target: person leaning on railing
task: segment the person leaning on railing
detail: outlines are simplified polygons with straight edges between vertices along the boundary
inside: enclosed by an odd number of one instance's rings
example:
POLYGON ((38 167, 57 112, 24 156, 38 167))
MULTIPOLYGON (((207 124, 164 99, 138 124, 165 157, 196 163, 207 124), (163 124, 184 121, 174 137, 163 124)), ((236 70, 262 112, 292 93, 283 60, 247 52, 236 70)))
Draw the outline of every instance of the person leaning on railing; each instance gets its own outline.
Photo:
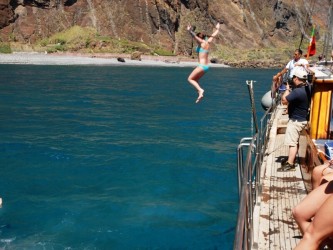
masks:
POLYGON ((285 67, 279 72, 275 75, 273 77, 271 92, 273 98, 277 90, 280 86, 282 84, 292 83, 292 79, 295 67, 304 67, 304 69, 308 71, 309 63, 305 58, 302 58, 302 53, 303 53, 301 49, 296 49, 294 52, 293 59, 289 61, 285 67), (286 74, 288 74, 283 80, 282 77, 286 74))

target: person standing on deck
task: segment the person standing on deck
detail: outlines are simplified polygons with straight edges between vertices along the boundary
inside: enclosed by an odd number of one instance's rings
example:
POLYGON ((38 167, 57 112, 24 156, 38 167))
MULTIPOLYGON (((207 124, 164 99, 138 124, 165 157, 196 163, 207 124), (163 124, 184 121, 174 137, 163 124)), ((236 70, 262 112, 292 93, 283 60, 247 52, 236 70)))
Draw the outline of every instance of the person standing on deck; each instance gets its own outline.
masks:
POLYGON ((199 64, 192 72, 189 76, 188 79, 189 83, 193 85, 196 89, 198 92, 198 97, 196 101, 196 103, 200 102, 204 95, 204 91, 199 84, 199 80, 209 69, 209 61, 208 56, 210 45, 210 44, 213 40, 213 38, 217 35, 219 31, 220 25, 218 22, 216 25, 216 29, 211 36, 206 35, 202 33, 199 33, 195 34, 193 30, 191 25, 188 25, 187 29, 191 35, 197 42, 197 46, 196 51, 198 54, 198 60, 199 64))
POLYGON ((283 94, 281 100, 283 105, 288 105, 288 111, 289 119, 285 135, 285 140, 284 144, 289 147, 288 157, 287 161, 283 162, 281 168, 277 171, 282 171, 295 170, 295 165, 294 163, 298 149, 299 144, 298 143, 301 131, 304 129, 307 124, 308 114, 310 103, 311 98, 310 89, 306 81, 307 77, 307 73, 302 67, 298 67, 293 71, 293 75, 292 79, 294 86, 292 91, 289 85, 286 86, 286 90, 283 94))
POLYGON ((273 77, 272 89, 272 93, 275 93, 278 88, 280 87, 281 83, 284 84, 288 83, 292 84, 292 80, 294 69, 294 68, 299 66, 303 67, 307 70, 309 66, 309 62, 304 58, 301 58, 303 53, 301 49, 296 49, 294 53, 294 58, 290 61, 288 63, 283 70, 279 72, 275 75, 273 77), (282 82, 281 76, 282 78, 284 74, 288 74, 285 80, 287 82, 282 82))

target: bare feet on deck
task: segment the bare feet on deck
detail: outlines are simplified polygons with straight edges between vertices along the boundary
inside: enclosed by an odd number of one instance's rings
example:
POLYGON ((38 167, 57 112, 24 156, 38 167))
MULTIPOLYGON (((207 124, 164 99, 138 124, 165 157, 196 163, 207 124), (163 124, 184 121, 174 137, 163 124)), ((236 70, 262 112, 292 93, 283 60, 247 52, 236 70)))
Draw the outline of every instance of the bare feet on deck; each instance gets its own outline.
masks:
POLYGON ((200 91, 198 91, 199 96, 198 97, 196 101, 196 103, 199 103, 204 96, 203 97, 204 91, 202 88, 200 91))

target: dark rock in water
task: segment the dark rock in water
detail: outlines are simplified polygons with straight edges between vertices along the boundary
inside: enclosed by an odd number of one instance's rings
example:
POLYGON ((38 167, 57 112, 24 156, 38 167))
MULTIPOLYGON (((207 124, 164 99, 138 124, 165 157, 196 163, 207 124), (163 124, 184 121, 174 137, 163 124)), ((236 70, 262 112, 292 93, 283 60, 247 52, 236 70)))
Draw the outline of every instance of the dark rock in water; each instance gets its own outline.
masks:
POLYGON ((218 59, 217 58, 213 58, 209 61, 212 63, 218 63, 218 59))
POLYGON ((120 62, 125 62, 125 59, 120 57, 119 57, 116 59, 120 62))

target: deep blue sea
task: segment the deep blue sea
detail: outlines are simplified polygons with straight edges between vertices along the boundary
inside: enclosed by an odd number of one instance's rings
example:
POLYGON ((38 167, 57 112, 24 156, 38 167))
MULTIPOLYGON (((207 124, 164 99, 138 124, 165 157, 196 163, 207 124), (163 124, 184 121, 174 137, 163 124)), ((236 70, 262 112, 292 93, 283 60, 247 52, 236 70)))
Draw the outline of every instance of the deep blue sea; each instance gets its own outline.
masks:
POLYGON ((198 94, 186 80, 192 68, 93 66, 54 66, 0 65, 0 195, 3 199, 3 205, 0 209, 0 249, 56 249, 141 249, 149 250, 190 249, 232 249, 238 206, 238 197, 236 168, 237 164, 236 149, 241 138, 251 136, 251 112, 249 95, 245 80, 255 80, 256 107, 259 114, 263 113, 260 103, 261 97, 269 90, 272 76, 277 70, 213 68, 202 78, 201 83, 206 92, 202 103, 194 104, 198 94))

